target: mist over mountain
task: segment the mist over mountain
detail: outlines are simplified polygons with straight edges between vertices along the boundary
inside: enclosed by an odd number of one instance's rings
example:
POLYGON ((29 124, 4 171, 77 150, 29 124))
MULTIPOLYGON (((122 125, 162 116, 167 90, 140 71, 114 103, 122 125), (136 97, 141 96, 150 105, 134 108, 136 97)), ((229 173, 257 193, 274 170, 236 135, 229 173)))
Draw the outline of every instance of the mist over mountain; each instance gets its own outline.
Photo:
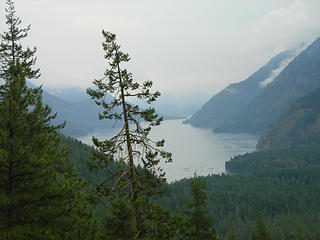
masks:
POLYGON ((193 114, 210 98, 210 94, 203 92, 193 91, 195 92, 181 93, 177 93, 173 94, 167 93, 162 94, 159 98, 154 104, 155 110, 166 118, 185 118, 193 114))
MULTIPOLYGON (((66 125, 62 132, 69 136, 78 136, 85 135, 95 130, 101 129, 112 128, 113 126, 113 122, 108 120, 102 120, 104 121, 98 119, 98 113, 101 112, 101 107, 97 106, 93 100, 86 94, 85 90, 78 88, 63 88, 59 89, 49 88, 43 88, 43 102, 49 105, 52 109, 53 113, 57 113, 57 117, 54 123, 58 124, 66 121, 66 125)), ((28 87, 37 87, 32 83, 28 82, 28 87)), ((107 100, 111 100, 112 96, 108 94, 107 100)))
MULTIPOLYGON (((87 95, 85 90, 77 87, 67 88, 49 88, 43 87, 43 101, 51 107, 52 107, 54 113, 57 112, 57 117, 54 124, 57 124, 66 121, 66 126, 62 132, 69 136, 83 136, 93 131, 105 129, 110 129, 114 127, 114 122, 109 120, 98 120, 98 113, 101 112, 101 108, 95 104, 95 102, 87 95)), ((180 94, 170 94, 166 93, 161 95, 155 103, 151 105, 144 104, 140 102, 131 102, 134 104, 138 104, 144 107, 154 107, 158 113, 166 119, 185 118, 193 113, 209 98, 208 94, 196 92, 190 92, 192 93, 180 94)), ((111 101, 113 97, 109 93, 107 96, 106 101, 111 101)), ((36 87, 33 83, 28 82, 28 87, 36 87)))
POLYGON ((175 93, 168 92, 166 93, 161 93, 161 95, 156 101, 151 104, 147 104, 139 99, 130 99, 129 101, 133 104, 138 104, 142 108, 147 108, 151 107, 155 108, 156 112, 160 115, 164 117, 164 119, 168 119, 187 118, 193 114, 209 99, 211 94, 206 92, 194 91, 189 92, 175 93))
MULTIPOLYGON (((280 53, 271 59, 268 63, 242 82, 236 83, 230 85, 214 96, 206 103, 209 95, 198 92, 193 92, 185 94, 171 94, 165 93, 154 103, 151 106, 155 108, 158 113, 167 119, 174 118, 184 118, 193 114, 191 118, 184 122, 196 127, 211 128, 216 132, 231 133, 260 133, 272 123, 278 119, 288 106, 291 103, 298 98, 320 87, 320 39, 318 39, 306 49, 301 52, 303 45, 297 47, 280 53), (196 112, 203 103, 205 103, 200 110, 196 112)), ((64 131, 67 135, 75 136, 84 135, 92 131, 101 129, 110 128, 113 126, 111 121, 98 121, 99 108, 81 88, 74 87, 72 88, 45 88, 44 95, 44 102, 51 106, 54 111, 58 113, 58 122, 67 121, 67 125, 64 131)), ((140 105, 143 107, 151 107, 149 105, 134 101, 131 103, 140 105)), ((112 95, 107 95, 107 98, 112 99, 112 95)))
POLYGON ((44 90, 48 93, 59 98, 69 102, 80 102, 91 99, 89 98, 91 97, 87 94, 86 93, 86 89, 83 89, 79 87, 58 88, 48 87, 44 87, 44 90))
POLYGON ((264 91, 277 75, 297 54, 300 50, 302 46, 297 47, 297 48, 285 51, 280 53, 274 57, 264 66, 245 80, 238 83, 231 84, 210 99, 206 104, 189 119, 184 122, 196 127, 209 128, 218 128, 224 125, 233 117, 242 111, 247 105, 264 91))
POLYGON ((243 132, 248 133, 261 133, 272 123, 276 122, 285 111, 288 106, 298 98, 303 96, 320 87, 320 37, 307 48, 307 49, 303 51, 281 71, 281 73, 253 100, 239 113, 232 118, 227 124, 219 128, 215 129, 216 132, 233 133, 243 132))

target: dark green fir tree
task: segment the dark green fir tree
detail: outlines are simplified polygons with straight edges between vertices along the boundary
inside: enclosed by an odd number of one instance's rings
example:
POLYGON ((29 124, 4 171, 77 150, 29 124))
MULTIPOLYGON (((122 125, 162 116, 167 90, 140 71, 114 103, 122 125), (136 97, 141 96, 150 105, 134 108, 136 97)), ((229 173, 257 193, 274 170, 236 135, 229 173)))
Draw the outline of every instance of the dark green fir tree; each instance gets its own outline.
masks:
POLYGON ((225 239, 228 240, 236 240, 236 234, 234 230, 232 228, 231 231, 230 231, 225 239))
POLYGON ((171 154, 163 150, 164 140, 154 141, 148 137, 152 127, 157 126, 161 123, 162 117, 158 116, 153 108, 142 109, 137 105, 130 104, 132 98, 137 98, 150 104, 155 101, 160 94, 159 92, 152 93, 149 89, 153 86, 151 81, 147 81, 140 83, 134 81, 131 73, 123 67, 130 59, 129 55, 121 51, 120 46, 116 41, 116 35, 109 32, 102 31, 104 42, 102 43, 108 65, 103 78, 94 81, 94 88, 88 89, 87 92, 103 110, 99 116, 100 119, 113 119, 119 128, 119 132, 109 139, 103 140, 99 140, 93 137, 93 142, 98 150, 94 154, 91 167, 102 168, 108 168, 108 164, 113 161, 118 161, 121 165, 116 171, 112 171, 112 178, 106 181, 104 185, 99 186, 99 192, 103 192, 107 195, 113 198, 112 203, 118 210, 113 209, 114 213, 121 210, 117 216, 123 220, 126 215, 127 223, 119 219, 113 219, 107 226, 112 228, 108 233, 113 232, 120 239, 124 239, 123 233, 116 234, 114 223, 117 222, 122 226, 132 226, 132 220, 131 216, 134 216, 135 237, 139 238, 152 237, 152 239, 158 239, 160 234, 165 234, 159 229, 166 229, 169 235, 173 223, 168 224, 168 222, 173 220, 165 214, 166 210, 162 209, 158 206, 154 205, 151 200, 162 194, 163 190, 162 186, 165 181, 165 174, 158 165, 161 160, 171 162, 171 154), (106 92, 112 94, 114 98, 111 102, 106 102, 105 97, 106 92), (121 199, 116 200, 115 196, 122 195, 121 199), (166 228, 160 227, 166 223, 166 228))
MULTIPOLYGON (((80 209, 82 200, 86 198, 85 193, 80 193, 83 187, 82 180, 75 174, 68 157, 68 150, 60 144, 60 138, 57 132, 63 125, 54 126, 50 123, 56 116, 51 114, 50 108, 42 103, 42 88, 31 89, 26 86, 26 80, 36 79, 40 76, 39 69, 33 69, 36 59, 35 55, 36 49, 24 48, 20 42, 27 36, 30 26, 26 28, 20 28, 21 21, 16 15, 13 1, 7 0, 6 23, 9 29, 1 34, 0 53, 0 77, 1 81, 0 90, 0 239, 8 240, 37 239, 68 239, 68 236, 74 236, 77 230, 75 219, 85 212, 90 213, 90 211, 80 209)), ((81 240, 89 236, 83 233, 81 240)))
POLYGON ((251 235, 251 239, 254 240, 272 240, 271 234, 268 232, 263 222, 263 219, 261 215, 256 219, 255 226, 255 228, 252 233, 251 235))
POLYGON ((209 215, 208 217, 206 187, 205 183, 200 177, 195 175, 193 179, 190 183, 190 188, 192 197, 192 201, 187 204, 185 208, 186 226, 185 235, 186 235, 185 239, 195 240, 193 239, 202 240, 214 240, 218 238, 216 231, 213 227, 213 220, 209 215))
POLYGON ((111 199, 110 204, 110 212, 106 218, 106 226, 105 226, 107 238, 111 240, 131 240, 135 239, 137 234, 135 224, 135 212, 133 206, 124 197, 125 194, 121 193, 120 195, 111 199))

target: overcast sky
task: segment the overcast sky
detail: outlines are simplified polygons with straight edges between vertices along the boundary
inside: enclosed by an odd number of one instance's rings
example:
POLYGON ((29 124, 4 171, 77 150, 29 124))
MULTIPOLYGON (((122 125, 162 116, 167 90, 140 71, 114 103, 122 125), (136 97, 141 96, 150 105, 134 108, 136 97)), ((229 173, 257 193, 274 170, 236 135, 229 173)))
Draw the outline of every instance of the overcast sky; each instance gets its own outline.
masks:
MULTIPOLYGON (((104 29, 116 33, 123 50, 129 53, 132 59, 128 68, 138 81, 152 80, 156 88, 163 92, 179 91, 184 92, 195 90, 215 93, 231 83, 243 80, 262 66, 274 55, 303 41, 311 41, 320 36, 320 0, 176 0, 31 0, 16 0, 17 15, 21 18, 24 26, 31 24, 32 28, 27 41, 28 46, 37 46, 38 65, 41 69, 42 77, 36 81, 50 87, 78 86, 85 88, 89 86, 94 78, 100 78, 103 74, 106 65, 101 46, 102 36, 100 30, 104 29)), ((4 9, 6 6, 2 0, 0 22, 1 32, 5 29, 4 9)))

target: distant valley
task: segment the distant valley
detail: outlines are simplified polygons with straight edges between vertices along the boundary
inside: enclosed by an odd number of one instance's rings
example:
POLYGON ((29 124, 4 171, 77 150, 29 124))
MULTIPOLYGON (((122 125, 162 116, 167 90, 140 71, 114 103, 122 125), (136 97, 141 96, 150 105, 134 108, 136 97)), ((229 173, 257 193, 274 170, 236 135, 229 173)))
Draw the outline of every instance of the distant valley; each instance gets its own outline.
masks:
MULTIPOLYGON (((85 91, 80 88, 60 89, 48 89, 44 88, 43 93, 43 99, 44 103, 48 104, 52 109, 53 113, 57 113, 57 117, 54 124, 62 123, 66 120, 66 126, 62 131, 65 135, 72 136, 78 136, 87 134, 92 131, 97 129, 104 128, 112 128, 113 124, 111 121, 102 121, 98 120, 98 114, 101 109, 86 95, 85 91)), ((28 85, 32 87, 37 87, 29 82, 28 85)), ((109 95, 109 100, 113 99, 111 95, 109 95)))
MULTIPOLYGON (((78 136, 84 136, 93 131, 110 129, 114 127, 113 121, 105 120, 102 121, 98 119, 98 115, 103 109, 97 106, 91 98, 87 95, 85 90, 78 87, 62 88, 57 88, 43 87, 43 101, 51 107, 54 113, 57 113, 57 118, 55 121, 56 124, 66 121, 66 125, 62 132, 66 135, 75 137, 78 136)), ((158 113, 164 117, 164 119, 172 119, 185 118, 193 114, 209 98, 209 94, 205 93, 191 92, 192 93, 178 94, 162 94, 154 105, 142 104, 138 101, 131 102, 145 108, 150 107, 154 107, 158 113)), ((111 95, 107 95, 107 101, 111 101, 113 97, 111 95)), ((27 82, 30 87, 37 87, 33 83, 27 82)))

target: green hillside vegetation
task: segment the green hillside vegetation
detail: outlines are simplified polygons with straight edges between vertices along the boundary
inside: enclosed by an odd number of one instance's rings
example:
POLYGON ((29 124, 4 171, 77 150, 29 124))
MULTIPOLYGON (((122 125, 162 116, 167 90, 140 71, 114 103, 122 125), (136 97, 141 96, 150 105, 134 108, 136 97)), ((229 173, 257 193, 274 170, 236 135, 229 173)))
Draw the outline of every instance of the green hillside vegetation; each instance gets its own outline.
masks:
MULTIPOLYGON (((84 179, 88 182, 93 186, 102 183, 104 179, 111 176, 108 170, 102 169, 89 169, 88 164, 89 161, 92 156, 92 151, 93 153, 94 148, 89 146, 74 138, 68 136, 60 135, 61 139, 61 144, 66 145, 69 150, 70 158, 72 159, 75 169, 82 177, 84 179)), ((120 166, 118 162, 112 162, 109 167, 112 169, 116 169, 120 166)))
MULTIPOLYGON (((319 226, 320 208, 318 201, 320 194, 320 169, 307 168, 305 169, 299 169, 284 170, 267 173, 244 175, 214 175, 201 178, 207 185, 208 205, 208 215, 214 218, 214 225, 220 236, 227 236, 233 230, 236 235, 236 239, 250 239, 250 235, 255 221, 258 215, 261 214, 267 227, 271 233, 273 239, 287 239, 290 235, 297 236, 300 232, 304 237, 309 235, 316 239, 320 238, 319 226)), ((185 203, 190 201, 191 197, 188 186, 191 180, 186 179, 168 185, 166 188, 166 194, 162 204, 168 206, 176 212, 180 212, 185 203)))
POLYGON ((254 173, 277 170, 278 169, 297 169, 307 167, 320 167, 320 145, 313 145, 309 146, 302 146, 294 148, 288 149, 275 150, 263 151, 259 151, 242 155, 237 156, 226 162, 225 166, 227 171, 231 173, 254 173))
MULTIPOLYGON (((318 201, 320 194, 320 146, 302 147, 293 150, 285 150, 258 152, 236 157, 229 162, 235 163, 239 161, 238 168, 226 166, 228 170, 238 173, 246 173, 246 175, 214 175, 206 177, 200 177, 206 184, 208 213, 214 220, 214 226, 220 236, 227 236, 233 229, 236 235, 236 239, 249 239, 257 216, 262 214, 266 227, 275 239, 284 239, 288 236, 309 235, 316 239, 320 237, 318 229, 318 222, 320 211, 318 201), (257 164, 259 158, 261 163, 257 164)), ((164 206, 169 206, 175 213, 183 213, 184 205, 192 199, 189 185, 192 179, 185 179, 165 186, 165 197, 158 201, 164 206)), ((81 169, 82 175, 87 179, 99 182, 105 178, 104 172, 99 175, 92 174, 87 168, 85 163, 91 152, 91 147, 71 138, 67 138, 67 145, 73 149, 71 155, 76 163, 76 169, 81 169)))
MULTIPOLYGON (((279 121, 268 129, 259 141, 258 148, 269 149, 237 156, 226 162, 226 170, 231 174, 230 179, 235 178, 240 182, 242 178, 252 179, 252 185, 259 184, 260 181, 264 181, 260 190, 250 189, 250 192, 256 192, 260 197, 265 193, 273 198, 266 201, 267 195, 262 199, 263 205, 261 212, 265 211, 264 214, 266 222, 269 214, 271 226, 276 222, 282 230, 291 228, 276 219, 283 213, 287 218, 292 214, 291 219, 294 219, 295 223, 290 223, 297 229, 304 229, 316 239, 319 239, 319 232, 313 232, 317 229, 319 210, 316 206, 319 192, 318 188, 320 172, 320 152, 319 131, 317 131, 319 112, 319 96, 320 90, 318 89, 293 103, 279 121), (268 208, 273 201, 275 212, 268 208), (275 192, 269 192, 272 188, 275 192), (299 225, 294 225, 300 221, 299 225)), ((270 229, 275 229, 271 232, 277 232, 276 225, 270 229)), ((245 191, 250 184, 246 184, 245 191)), ((288 218, 288 222, 293 221, 288 218)), ((250 195, 248 198, 253 199, 250 195)))
MULTIPOLYGON (((290 150, 281 150, 274 152, 258 152, 234 158, 231 162, 247 159, 238 164, 243 166, 231 172, 246 173, 245 175, 214 175, 206 177, 198 177, 206 183, 208 215, 214 219, 214 226, 220 237, 229 235, 233 230, 237 239, 249 239, 253 230, 257 216, 261 213, 265 224, 274 239, 285 239, 289 236, 313 236, 313 239, 319 239, 318 222, 320 215, 320 207, 317 200, 320 196, 320 155, 319 146, 299 148, 294 151, 290 150), (252 170, 252 166, 256 166, 255 159, 266 159, 260 167, 252 170), (246 168, 245 163, 250 166, 246 168)), ((174 212, 183 214, 185 205, 193 199, 189 187, 192 179, 185 179, 165 185, 165 196, 157 202, 166 207, 170 207, 174 212)), ((71 138, 66 138, 66 144, 72 148, 71 156, 76 164, 76 169, 80 170, 84 178, 98 182, 102 181, 106 173, 99 175, 91 174, 84 163, 91 154, 91 147, 71 138)), ((100 205, 97 212, 106 208, 100 205)))
MULTIPOLYGON (((285 239, 289 236, 311 236, 315 239, 319 239, 318 220, 320 216, 320 208, 318 201, 320 194, 320 156, 319 145, 294 151, 282 150, 275 152, 269 152, 277 161, 289 162, 284 168, 269 162, 269 169, 262 165, 259 172, 247 170, 242 171, 246 175, 214 175, 206 177, 199 177, 206 185, 208 216, 214 219, 214 227, 220 237, 229 235, 233 230, 237 239, 249 239, 253 230, 257 216, 261 213, 264 222, 273 239, 285 239), (301 164, 294 165, 295 160, 299 160, 308 153, 308 159, 301 164)), ((175 212, 183 215, 186 204, 192 200, 190 188, 191 179, 185 179, 165 186, 165 194, 163 199, 155 201, 166 207, 170 207, 175 212)), ((90 155, 91 147, 71 138, 66 138, 66 144, 72 148, 71 155, 76 165, 76 169, 80 169, 84 178, 99 182, 105 178, 104 172, 99 175, 92 174, 84 163, 90 155)), ((268 152, 253 153, 248 160, 261 159, 262 153, 267 157, 268 152)), ((98 211, 105 211, 105 207, 99 206, 98 211)), ((245 157, 251 155, 246 153, 245 157)), ((104 218, 98 214, 99 218, 104 218)))
POLYGON ((63 128, 63 125, 51 125, 56 116, 52 114, 49 106, 42 103, 42 88, 29 88, 26 84, 26 79, 36 79, 40 77, 40 70, 35 68, 36 58, 36 49, 24 48, 21 42, 26 37, 30 27, 20 28, 21 21, 15 14, 15 10, 12 0, 7 0, 6 19, 7 29, 0 37, 1 41, 0 48, 1 63, 0 72, 1 83, 0 88, 0 229, 0 240, 49 239, 87 239, 91 236, 95 237, 98 227, 98 223, 93 217, 93 210, 86 191, 87 186, 81 178, 74 170, 67 151, 60 143, 60 138, 57 131, 63 128))
POLYGON ((299 99, 290 106, 280 120, 274 124, 265 131, 263 135, 260 139, 257 145, 257 150, 265 150, 289 148, 295 147, 301 145, 320 144, 320 89, 317 90, 299 99))
MULTIPOLYGON (((250 210, 255 208, 254 213, 261 212, 264 216, 264 220, 271 230, 273 236, 277 239, 282 239, 281 235, 286 235, 294 229, 302 229, 312 235, 315 239, 319 238, 318 224, 319 210, 317 206, 317 196, 320 191, 318 190, 320 169, 320 145, 319 138, 318 123, 320 108, 319 102, 320 94, 320 89, 315 91, 299 99, 289 107, 286 112, 277 123, 270 127, 261 138, 258 144, 258 148, 267 149, 234 157, 225 164, 226 169, 230 176, 225 176, 224 179, 235 179, 229 189, 235 189, 235 186, 242 187, 240 195, 248 200, 237 202, 240 210, 245 209, 248 214, 244 213, 240 214, 242 219, 250 218, 250 210), (252 206, 257 206, 258 202, 262 204, 258 208, 252 206), (245 184, 240 183, 246 179, 248 182, 245 184), (247 203, 249 204, 243 208, 241 206, 247 203), (291 227, 286 224, 290 222, 291 227), (281 221, 286 218, 285 222, 281 221), (255 202, 259 197, 259 201, 255 202)), ((220 180, 216 180, 211 186, 221 184, 220 180)), ((220 190, 227 191, 225 188, 216 186, 220 190)), ((245 221, 240 220, 240 226, 245 221)), ((238 196, 236 201, 242 197, 238 196)), ((209 177, 209 179, 214 178, 220 177, 209 177)), ((219 212, 219 208, 214 210, 219 212)))

